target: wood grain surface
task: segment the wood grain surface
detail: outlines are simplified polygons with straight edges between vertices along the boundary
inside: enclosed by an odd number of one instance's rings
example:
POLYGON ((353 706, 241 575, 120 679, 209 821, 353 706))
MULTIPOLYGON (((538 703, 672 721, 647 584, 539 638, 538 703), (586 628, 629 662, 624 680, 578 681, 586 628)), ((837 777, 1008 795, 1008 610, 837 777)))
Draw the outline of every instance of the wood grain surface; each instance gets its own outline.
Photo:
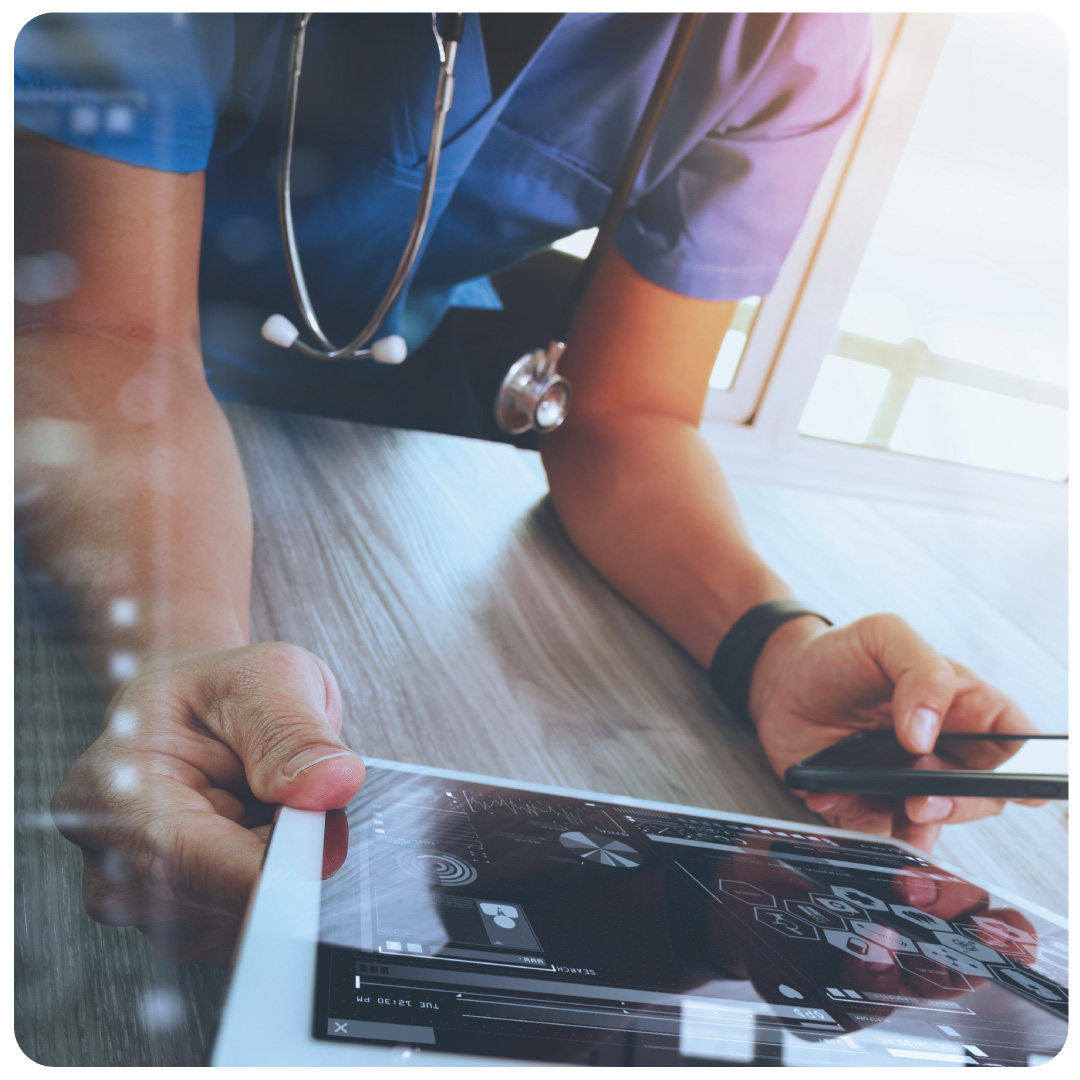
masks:
MULTIPOLYGON (((228 410, 247 471, 255 518, 253 636, 301 643, 328 661, 342 685, 345 739, 362 754, 808 822, 818 820, 778 784, 749 733, 726 717, 691 659, 608 587, 574 550, 552 511, 537 455, 502 446, 229 406, 228 410)), ((48 815, 49 797, 72 762, 95 737, 103 711, 88 680, 43 619, 17 575, 15 674, 16 852, 16 1035, 29 1058, 50 1065, 189 1065, 204 1062, 225 994, 227 976, 211 969, 172 966, 158 959, 137 931, 100 928, 80 908, 80 856, 55 832, 48 815)), ((1066 675, 1058 609, 1039 600, 1064 590, 1064 546, 1055 539, 940 512, 878 507, 836 496, 743 483, 736 488, 755 542, 801 597, 842 621, 876 610, 898 610, 944 651, 1003 685, 1046 728, 1064 730, 1066 675)), ((981 880, 1064 912, 1066 893, 1066 823, 1060 806, 1032 810, 1013 806, 998 818, 949 830, 934 852, 981 880)))

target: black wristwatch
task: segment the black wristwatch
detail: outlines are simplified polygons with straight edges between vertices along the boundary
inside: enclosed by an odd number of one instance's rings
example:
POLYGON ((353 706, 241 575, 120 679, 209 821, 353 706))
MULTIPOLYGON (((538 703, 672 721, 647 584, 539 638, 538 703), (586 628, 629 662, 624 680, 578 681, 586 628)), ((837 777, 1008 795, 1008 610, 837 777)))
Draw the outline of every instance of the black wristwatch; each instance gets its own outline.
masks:
POLYGON ((708 671, 709 682, 725 706, 738 718, 753 729, 748 708, 748 702, 754 667, 768 639, 775 630, 792 619, 804 616, 814 616, 829 626, 834 625, 827 617, 794 599, 781 599, 762 603, 750 609, 737 620, 720 642, 708 671))

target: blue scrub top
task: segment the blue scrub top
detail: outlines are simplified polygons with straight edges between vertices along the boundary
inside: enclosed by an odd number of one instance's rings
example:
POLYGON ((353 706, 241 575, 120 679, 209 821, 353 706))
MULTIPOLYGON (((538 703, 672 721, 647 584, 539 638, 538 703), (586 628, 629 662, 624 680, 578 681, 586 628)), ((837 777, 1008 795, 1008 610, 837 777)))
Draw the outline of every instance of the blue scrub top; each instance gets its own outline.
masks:
MULTIPOLYGON (((208 170, 201 285, 205 298, 296 316, 278 233, 276 188, 291 16, 246 14, 130 15, 50 14, 33 20, 21 31, 15 48, 16 124, 50 138, 133 164, 180 172, 208 170)), ((689 296, 717 300, 769 292, 831 152, 862 93, 870 49, 870 18, 859 14, 717 14, 703 18, 616 237, 618 248, 639 273, 660 286, 689 296)), ((498 307, 488 276, 566 235, 597 224, 677 24, 676 14, 566 14, 502 95, 492 97, 478 16, 468 15, 431 220, 418 266, 382 331, 402 333, 415 350, 451 306, 498 307)), ((349 340, 366 322, 397 265, 415 214, 429 135, 439 61, 428 14, 315 15, 310 22, 299 100, 294 172, 294 213, 307 282, 323 327, 335 341, 349 340)), ((241 347, 234 362, 257 369, 260 361, 241 347)))

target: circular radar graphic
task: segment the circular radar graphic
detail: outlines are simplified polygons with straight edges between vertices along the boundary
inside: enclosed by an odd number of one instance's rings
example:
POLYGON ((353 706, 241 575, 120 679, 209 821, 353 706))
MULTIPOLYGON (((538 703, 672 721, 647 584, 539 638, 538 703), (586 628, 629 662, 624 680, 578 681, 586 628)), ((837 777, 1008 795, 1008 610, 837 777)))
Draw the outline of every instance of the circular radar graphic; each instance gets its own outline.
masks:
POLYGON ((472 883, 477 877, 477 871, 472 865, 457 857, 443 853, 409 850, 405 850, 398 858, 398 864, 408 875, 427 884, 450 886, 462 886, 472 883))
POLYGON ((568 832, 560 835, 560 843, 585 861, 613 867, 631 868, 639 866, 644 861, 639 852, 623 842, 598 834, 579 832, 568 832))

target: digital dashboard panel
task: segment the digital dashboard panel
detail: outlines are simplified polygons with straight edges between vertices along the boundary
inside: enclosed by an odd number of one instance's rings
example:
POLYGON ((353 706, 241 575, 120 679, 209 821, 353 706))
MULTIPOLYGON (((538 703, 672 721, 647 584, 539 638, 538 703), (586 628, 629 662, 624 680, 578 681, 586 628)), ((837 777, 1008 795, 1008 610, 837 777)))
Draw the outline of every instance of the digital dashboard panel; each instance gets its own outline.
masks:
POLYGON ((349 852, 343 867, 323 885, 313 1033, 319 1039, 372 1041, 410 1047, 420 1063, 425 1049, 532 1060, 600 1065, 1026 1065, 1048 1061, 1064 1043, 1067 1026, 1067 936, 1064 928, 989 893, 890 843, 551 795, 374 767, 348 810, 349 852))

